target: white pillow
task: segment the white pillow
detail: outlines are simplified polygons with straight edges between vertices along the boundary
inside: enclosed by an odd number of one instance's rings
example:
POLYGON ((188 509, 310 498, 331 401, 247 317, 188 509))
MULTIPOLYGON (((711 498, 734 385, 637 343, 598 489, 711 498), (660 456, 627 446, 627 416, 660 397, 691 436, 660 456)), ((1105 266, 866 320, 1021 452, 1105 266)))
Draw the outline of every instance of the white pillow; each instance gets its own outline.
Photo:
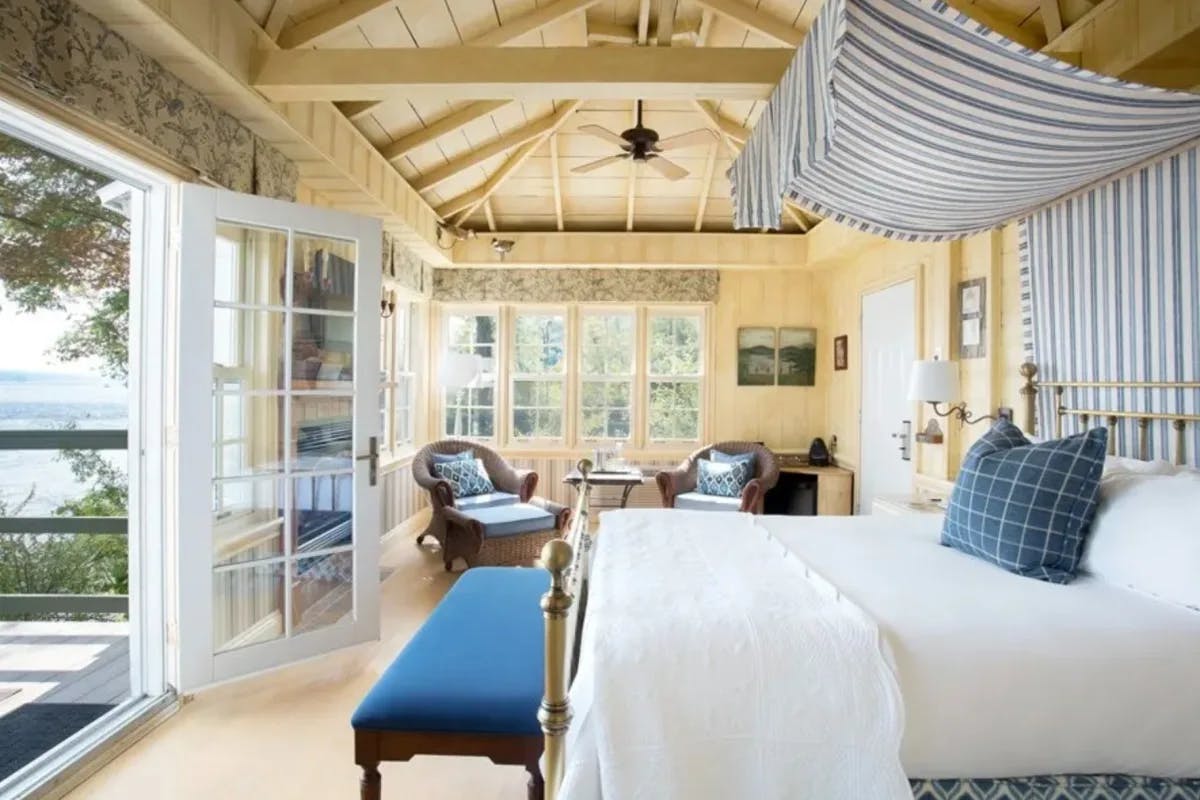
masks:
POLYGON ((1200 473, 1189 470, 1173 475, 1113 475, 1101 482, 1101 498, 1082 560, 1081 569, 1106 581, 1200 611, 1200 473))
POLYGON ((1103 471, 1104 475, 1119 473, 1130 473, 1164 475, 1173 475, 1180 469, 1169 462, 1161 459, 1150 461, 1112 455, 1106 457, 1103 471))

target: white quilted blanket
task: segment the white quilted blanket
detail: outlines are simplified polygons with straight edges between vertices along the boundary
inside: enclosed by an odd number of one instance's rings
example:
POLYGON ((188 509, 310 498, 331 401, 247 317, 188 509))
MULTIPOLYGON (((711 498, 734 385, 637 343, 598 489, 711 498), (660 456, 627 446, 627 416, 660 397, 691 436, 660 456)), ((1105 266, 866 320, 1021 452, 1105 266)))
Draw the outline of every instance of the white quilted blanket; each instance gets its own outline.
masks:
POLYGON ((898 757, 903 725, 900 693, 880 648, 878 632, 872 620, 821 582, 746 514, 629 510, 603 514, 596 546, 579 675, 571 692, 575 718, 568 741, 563 800, 868 800, 912 798, 898 757))

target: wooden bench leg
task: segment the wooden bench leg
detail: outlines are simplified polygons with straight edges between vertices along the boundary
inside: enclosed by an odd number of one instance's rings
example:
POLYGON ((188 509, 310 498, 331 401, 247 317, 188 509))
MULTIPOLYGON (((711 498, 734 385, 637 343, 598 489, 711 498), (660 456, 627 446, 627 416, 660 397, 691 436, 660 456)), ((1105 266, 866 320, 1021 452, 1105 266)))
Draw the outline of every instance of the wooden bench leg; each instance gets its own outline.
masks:
POLYGON ((381 800, 381 776, 378 770, 378 764, 362 765, 363 773, 360 782, 360 796, 361 800, 381 800))
POLYGON ((527 794, 528 800, 543 800, 544 796, 544 781, 538 763, 536 762, 528 766, 529 780, 527 786, 527 794))

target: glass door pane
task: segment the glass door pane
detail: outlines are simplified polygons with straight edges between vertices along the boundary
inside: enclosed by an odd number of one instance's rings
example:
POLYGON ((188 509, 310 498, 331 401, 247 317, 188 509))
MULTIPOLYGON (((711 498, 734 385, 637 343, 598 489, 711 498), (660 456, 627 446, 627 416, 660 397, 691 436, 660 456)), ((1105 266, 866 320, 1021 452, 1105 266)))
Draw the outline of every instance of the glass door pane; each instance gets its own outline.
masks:
MULTIPOLYGON (((184 192, 184 249, 209 280, 202 286, 207 319, 192 307, 183 323, 181 352, 211 352, 206 418, 211 420, 206 472, 194 467, 184 453, 200 441, 187 425, 181 431, 181 492, 205 483, 207 531, 181 551, 182 686, 184 690, 377 636, 377 531, 360 537, 356 521, 377 519, 378 489, 369 482, 367 464, 356 456, 369 451, 369 439, 379 434, 377 369, 356 370, 357 363, 379 364, 379 222, 360 217, 189 185, 184 192), (190 248, 187 239, 200 237, 203 214, 213 215, 206 242, 190 248), (189 345, 199 331, 206 332, 202 350, 189 345), (203 596, 192 600, 185 587, 194 586, 203 596)), ((200 366, 194 360, 183 365, 184 371, 200 366)), ((199 385, 185 374, 180 383, 199 385)))

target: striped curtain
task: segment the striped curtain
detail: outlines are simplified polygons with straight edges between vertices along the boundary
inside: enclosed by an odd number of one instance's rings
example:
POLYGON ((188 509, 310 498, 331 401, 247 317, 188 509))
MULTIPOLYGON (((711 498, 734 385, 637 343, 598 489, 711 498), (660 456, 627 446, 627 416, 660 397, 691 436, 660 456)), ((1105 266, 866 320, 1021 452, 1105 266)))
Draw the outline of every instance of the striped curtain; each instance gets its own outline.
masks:
POLYGON ((1200 136, 1200 96, 1133 85, 1068 65, 995 34, 939 0, 827 0, 805 42, 773 93, 746 146, 728 173, 733 187, 737 228, 778 228, 784 196, 813 213, 877 235, 913 241, 957 238, 990 229, 1200 136))
MULTIPOLYGON (((1029 309, 1022 315, 1031 320, 1032 354, 1042 379, 1081 381, 1200 381, 1200 146, 1162 160, 1083 195, 1038 212, 1022 222, 1021 263, 1029 309)), ((1200 413, 1200 389, 1072 389, 1063 399, 1068 406, 1108 410, 1200 413)), ((1152 422, 1149 431, 1151 457, 1173 459, 1173 432, 1169 422, 1152 422)), ((1137 427, 1134 420, 1122 420, 1118 427, 1118 454, 1136 455, 1137 427)), ((1200 425, 1192 424, 1186 447, 1188 463, 1200 464, 1200 425)), ((1039 420, 1053 421, 1054 393, 1044 390, 1039 397, 1039 420)), ((1079 423, 1068 419, 1064 432, 1074 433, 1079 423)), ((1041 434, 1053 433, 1044 425, 1041 434)))

